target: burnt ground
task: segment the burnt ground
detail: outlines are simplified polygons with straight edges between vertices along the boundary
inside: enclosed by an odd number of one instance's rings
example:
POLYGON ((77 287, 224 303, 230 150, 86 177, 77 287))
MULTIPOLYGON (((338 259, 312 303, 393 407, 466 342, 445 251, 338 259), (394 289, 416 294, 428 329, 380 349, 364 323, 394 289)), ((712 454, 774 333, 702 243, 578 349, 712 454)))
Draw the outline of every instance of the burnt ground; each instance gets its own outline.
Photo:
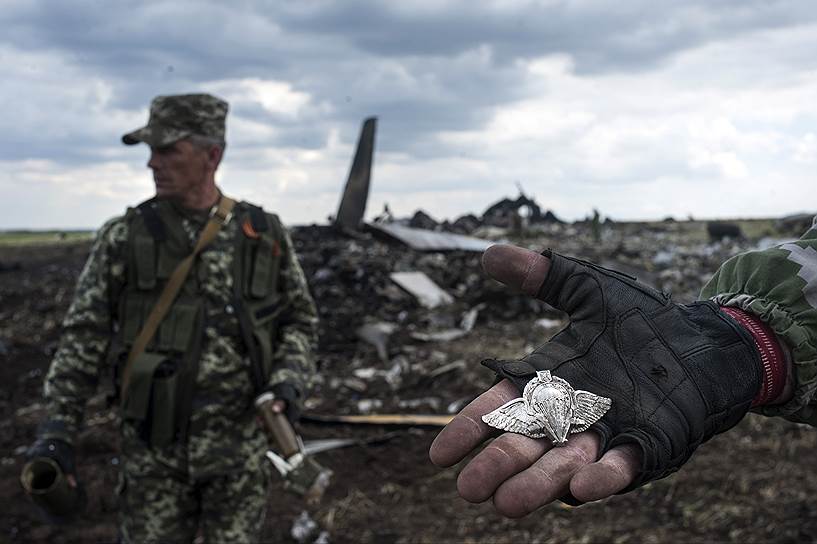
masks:
MULTIPOLYGON (((437 429, 302 423, 304 438, 353 437, 364 439, 394 432, 389 441, 320 453, 317 460, 335 470, 333 482, 320 506, 307 506, 274 484, 263 535, 270 542, 291 542, 293 522, 306 510, 319 527, 303 542, 312 542, 324 530, 329 542, 806 542, 817 540, 817 514, 813 505, 817 490, 813 461, 817 437, 813 428, 751 414, 731 431, 706 443, 679 473, 626 495, 576 508, 553 504, 521 520, 507 520, 495 514, 490 504, 473 505, 459 499, 454 488, 458 469, 438 470, 428 461, 427 451, 437 429)), ((507 293, 480 275, 476 256, 454 254, 417 256, 407 249, 368 238, 350 241, 317 228, 298 230, 295 238, 324 320, 320 352, 321 384, 308 406, 315 413, 360 413, 373 408, 374 412, 445 413, 480 393, 493 379, 477 363, 486 356, 512 357, 521 355, 554 331, 533 326, 537 317, 559 318, 559 313, 507 293), (458 297, 457 312, 483 304, 472 333, 454 341, 424 343, 410 338, 409 332, 456 324, 457 315, 425 311, 386 280, 387 272, 416 265, 458 297), (353 331, 369 317, 399 325, 389 341, 385 361, 370 344, 359 341, 353 331), (432 371, 445 365, 452 369, 429 378, 432 371)), ((79 439, 78 474, 88 489, 89 501, 85 514, 73 526, 53 527, 42 523, 23 494, 18 479, 25 447, 33 440, 36 424, 42 417, 41 386, 77 276, 87 254, 88 244, 72 244, 0 248, 0 456, 0 542, 110 542, 116 540, 116 421, 104 402, 104 390, 88 404, 86 429, 79 439)), ((551 246, 599 260, 639 268, 657 286, 689 298, 724 257, 756 244, 757 240, 711 244, 673 224, 650 228, 643 226, 609 234, 591 251, 586 232, 557 230, 517 241, 538 248, 551 246)))

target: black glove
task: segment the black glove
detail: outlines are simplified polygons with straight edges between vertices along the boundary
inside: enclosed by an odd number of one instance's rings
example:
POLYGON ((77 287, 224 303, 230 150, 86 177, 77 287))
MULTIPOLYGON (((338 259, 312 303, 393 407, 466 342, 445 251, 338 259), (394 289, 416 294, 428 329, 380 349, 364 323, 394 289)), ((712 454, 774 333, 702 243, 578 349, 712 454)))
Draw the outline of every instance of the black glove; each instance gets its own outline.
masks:
POLYGON ((298 390, 292 385, 283 381, 271 387, 268 391, 272 392, 276 399, 280 399, 286 401, 286 407, 284 413, 290 423, 296 423, 300 418, 300 395, 298 390))
POLYGON ((701 443, 735 425, 747 412, 762 383, 760 359, 749 333, 710 302, 697 302, 687 305, 672 303, 669 296, 642 285, 629 276, 548 251, 542 253, 551 259, 551 267, 539 295, 540 299, 569 314, 571 323, 550 340, 519 361, 482 361, 502 378, 508 378, 522 390, 538 370, 552 370, 554 375, 567 380, 573 387, 612 399, 612 408, 591 428, 601 436, 601 452, 626 443, 636 443, 642 451, 642 465, 638 477, 623 493, 678 470, 701 443))
POLYGON ((65 474, 76 474, 75 461, 75 449, 70 443, 63 439, 55 437, 61 435, 64 427, 60 423, 44 422, 38 429, 36 441, 30 446, 26 452, 26 459, 29 460, 39 457, 45 457, 53 459, 60 467, 65 474))

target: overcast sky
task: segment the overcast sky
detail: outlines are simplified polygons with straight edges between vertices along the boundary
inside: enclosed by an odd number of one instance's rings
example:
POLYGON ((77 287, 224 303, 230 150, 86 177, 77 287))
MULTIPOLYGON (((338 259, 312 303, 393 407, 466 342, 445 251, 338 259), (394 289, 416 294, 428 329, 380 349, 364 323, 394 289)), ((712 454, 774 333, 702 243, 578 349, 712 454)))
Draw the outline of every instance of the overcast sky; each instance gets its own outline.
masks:
POLYGON ((518 196, 517 186, 563 219, 580 219, 596 208, 613 219, 768 217, 817 210, 817 3, 809 0, 565 1, 252 1, 0 0, 0 96, 6 112, 0 118, 0 228, 91 228, 153 194, 147 146, 122 146, 120 135, 146 124, 149 101, 156 95, 205 91, 229 100, 228 150, 217 178, 225 193, 261 204, 290 224, 321 223, 336 210, 363 117, 377 115, 379 122, 367 219, 381 212, 385 201, 398 217, 423 209, 437 219, 482 212, 499 198, 518 196))

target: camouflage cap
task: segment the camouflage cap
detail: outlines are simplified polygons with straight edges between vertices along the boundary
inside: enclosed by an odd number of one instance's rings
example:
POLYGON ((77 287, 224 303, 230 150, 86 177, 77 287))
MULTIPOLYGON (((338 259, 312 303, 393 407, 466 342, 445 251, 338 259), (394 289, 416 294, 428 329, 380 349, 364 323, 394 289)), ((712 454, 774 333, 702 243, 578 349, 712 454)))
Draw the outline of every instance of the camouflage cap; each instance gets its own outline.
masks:
POLYGON ((122 139, 124 144, 131 145, 143 142, 155 147, 161 147, 170 145, 181 139, 194 135, 209 137, 224 141, 225 135, 225 121, 228 108, 227 102, 209 94, 187 94, 178 95, 159 96, 153 99, 150 109, 149 120, 146 126, 124 135, 122 139))

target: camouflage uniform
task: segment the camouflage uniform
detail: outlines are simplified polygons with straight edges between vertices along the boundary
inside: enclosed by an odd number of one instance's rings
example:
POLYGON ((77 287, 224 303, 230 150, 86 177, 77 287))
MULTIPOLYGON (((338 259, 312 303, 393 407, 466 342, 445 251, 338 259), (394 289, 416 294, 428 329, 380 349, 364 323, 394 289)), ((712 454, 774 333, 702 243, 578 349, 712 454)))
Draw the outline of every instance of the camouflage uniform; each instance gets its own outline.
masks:
POLYGON ((760 251, 751 251, 736 256, 726 261, 702 290, 701 298, 711 299, 723 306, 737 307, 756 316, 769 325, 789 349, 795 380, 794 397, 786 404, 759 406, 754 410, 770 416, 781 416, 794 421, 817 426, 817 217, 813 225, 799 240, 760 251))
MULTIPOLYGON (((235 215, 197 258, 182 288, 199 294, 205 309, 190 414, 184 437, 159 446, 148 444, 138 426, 123 417, 120 499, 121 533, 126 542, 189 542, 200 528, 207 542, 255 542, 265 514, 268 465, 263 456, 268 440, 256 420, 252 402, 257 392, 233 304, 237 239, 245 234, 235 215)), ((124 320, 119 302, 133 277, 133 260, 128 258, 133 222, 130 214, 112 219, 100 229, 78 283, 75 297, 65 318, 63 336, 45 382, 45 393, 50 421, 65 430, 55 437, 71 442, 81 426, 85 401, 92 395, 111 358, 112 343, 124 320)), ((317 313, 288 234, 282 228, 281 261, 276 287, 285 306, 279 315, 271 369, 265 384, 270 389, 285 384, 304 396, 315 373, 312 352, 316 338, 317 313)), ((173 208, 192 249, 209 216, 206 212, 194 212, 163 203, 173 208)), ((146 135, 143 128, 140 138, 160 138, 157 131, 146 135)))

